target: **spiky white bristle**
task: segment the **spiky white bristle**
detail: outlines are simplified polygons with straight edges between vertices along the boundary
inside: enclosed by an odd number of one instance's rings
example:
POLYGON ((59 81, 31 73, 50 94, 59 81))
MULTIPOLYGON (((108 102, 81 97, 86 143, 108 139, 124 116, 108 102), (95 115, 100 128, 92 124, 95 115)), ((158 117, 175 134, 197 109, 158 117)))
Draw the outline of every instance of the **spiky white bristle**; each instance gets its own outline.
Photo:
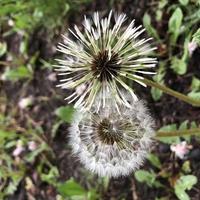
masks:
POLYGON ((148 45, 151 38, 145 39, 141 39, 137 38, 145 31, 141 26, 135 27, 134 20, 125 28, 124 23, 126 20, 126 14, 121 14, 115 17, 115 21, 114 25, 111 25, 112 16, 113 16, 112 12, 105 18, 100 19, 98 12, 94 13, 92 20, 85 17, 83 25, 83 31, 82 33, 76 25, 73 30, 69 30, 76 41, 74 41, 66 35, 63 36, 65 42, 58 45, 58 50, 67 56, 63 59, 57 59, 58 63, 55 67, 61 77, 59 87, 67 89, 75 89, 74 93, 66 98, 70 103, 75 102, 75 108, 82 106, 86 108, 90 109, 97 95, 100 94, 103 100, 108 92, 114 99, 115 97, 117 103, 126 105, 126 102, 120 92, 121 88, 127 90, 136 101, 137 97, 134 92, 134 90, 123 80, 127 79, 131 79, 144 86, 146 85, 142 82, 143 75, 148 74, 154 74, 154 72, 148 70, 156 66, 157 60, 149 55, 155 48, 148 45), (79 86, 83 88, 82 92, 76 92, 79 86))

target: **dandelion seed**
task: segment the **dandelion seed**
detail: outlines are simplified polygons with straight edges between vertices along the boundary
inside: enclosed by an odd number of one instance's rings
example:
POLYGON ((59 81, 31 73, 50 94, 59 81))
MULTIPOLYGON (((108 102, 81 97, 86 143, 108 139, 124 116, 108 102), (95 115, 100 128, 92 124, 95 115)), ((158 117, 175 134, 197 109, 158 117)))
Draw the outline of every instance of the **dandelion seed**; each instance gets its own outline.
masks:
POLYGON ((101 108, 98 112, 95 112, 97 100, 95 102, 91 109, 91 112, 76 112, 72 125, 69 132, 70 136, 70 144, 72 147, 73 153, 76 154, 87 169, 101 176, 116 177, 127 175, 136 169, 142 164, 152 142, 152 138, 154 134, 153 126, 154 124, 152 119, 149 115, 144 105, 141 101, 135 101, 131 102, 131 109, 123 105, 119 106, 120 112, 116 112, 116 107, 111 106, 112 101, 103 108, 101 108))
POLYGON ((70 102, 68 103, 75 102, 75 107, 82 107, 90 109, 97 95, 99 93, 103 102, 107 95, 111 95, 113 98, 117 99, 116 103, 127 105, 126 102, 120 92, 121 88, 129 91, 133 98, 137 101, 137 97, 135 94, 133 89, 126 83, 126 79, 131 79, 144 86, 146 85, 142 82, 143 74, 155 74, 148 69, 155 67, 157 60, 148 55, 156 48, 151 47, 148 43, 152 38, 144 39, 137 39, 144 31, 143 26, 135 27, 134 20, 125 28, 124 24, 126 20, 126 14, 121 14, 115 17, 115 22, 113 26, 111 25, 112 17, 112 11, 107 18, 100 19, 98 12, 94 13, 92 20, 85 17, 83 25, 83 32, 81 32, 75 24, 74 30, 69 29, 70 32, 76 40, 75 42, 66 35, 63 36, 64 40, 64 43, 59 43, 58 50, 67 56, 65 59, 57 59, 58 63, 55 67, 61 77, 59 87, 66 89, 75 89, 74 93, 73 93, 65 99, 70 102), (84 93, 77 93, 76 88, 83 84, 86 86, 84 93))

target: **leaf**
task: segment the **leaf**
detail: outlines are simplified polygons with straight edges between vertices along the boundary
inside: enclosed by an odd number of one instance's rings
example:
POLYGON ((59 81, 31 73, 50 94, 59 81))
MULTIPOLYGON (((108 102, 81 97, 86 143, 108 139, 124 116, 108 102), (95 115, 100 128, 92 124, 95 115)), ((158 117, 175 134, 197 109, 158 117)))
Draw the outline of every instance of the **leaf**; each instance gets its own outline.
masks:
POLYGON ((200 28, 193 34, 192 38, 193 37, 192 41, 198 43, 196 44, 200 45, 200 28))
POLYGON ((57 131, 58 130, 60 126, 63 122, 64 121, 60 120, 54 124, 53 125, 51 131, 51 135, 53 139, 56 135, 57 131))
POLYGON ((144 26, 149 34, 158 40, 160 40, 159 36, 156 30, 157 29, 154 29, 151 23, 151 19, 149 14, 147 13, 145 13, 143 17, 143 22, 144 26))
POLYGON ((157 187, 162 187, 162 184, 158 181, 156 179, 156 174, 153 172, 149 172, 145 170, 137 170, 134 175, 135 175, 136 180, 140 182, 145 183, 150 187, 154 187, 152 186, 159 188, 157 187))
POLYGON ((181 59, 179 59, 176 57, 172 57, 171 64, 171 69, 173 69, 173 70, 176 74, 181 75, 185 74, 187 70, 187 66, 185 61, 181 59))
POLYGON ((180 28, 182 23, 183 15, 182 10, 178 7, 173 13, 169 20, 168 27, 169 33, 171 33, 171 37, 170 39, 173 44, 176 44, 176 42, 180 32, 180 28))
POLYGON ((189 0, 179 0, 180 3, 185 6, 189 3, 189 0))
POLYGON ((22 3, 17 4, 9 3, 11 4, 1 5, 1 1, 0 3, 0 9, 1 7, 0 12, 0 16, 6 16, 6 15, 18 12, 24 8, 24 5, 23 7, 22 3))
POLYGON ((1 79, 5 80, 16 81, 20 79, 28 78, 32 78, 32 74, 28 68, 24 66, 21 66, 15 69, 9 69, 8 67, 2 76, 3 78, 1 79))
POLYGON ((154 181, 155 181, 156 177, 155 173, 151 173, 145 170, 137 170, 135 173, 135 178, 138 180, 136 181, 143 182, 147 183, 150 187, 154 181))
POLYGON ((175 193, 177 197, 181 200, 190 200, 190 198, 189 197, 185 191, 186 190, 191 190, 193 186, 197 183, 197 178, 193 175, 184 175, 186 176, 181 176, 177 181, 175 185, 175 193))
POLYGON ((200 100, 200 92, 197 92, 193 91, 189 93, 188 92, 188 96, 194 99, 199 100, 200 100))
POLYGON ((15 132, 7 131, 0 129, 0 143, 1 143, 6 139, 14 138, 16 135, 16 133, 15 132))
MULTIPOLYGON (((179 127, 179 130, 186 130, 188 127, 189 122, 190 121, 186 120, 182 122, 179 127)), ((186 141, 190 142, 191 136, 189 135, 184 135, 186 136, 182 136, 186 141)))
POLYGON ((187 193, 183 190, 179 188, 175 188, 175 193, 179 200, 190 200, 190 198, 187 193))
POLYGON ((33 151, 27 154, 24 158, 27 162, 33 162, 38 155, 42 152, 46 150, 48 150, 48 148, 47 144, 43 143, 39 146, 33 151))
POLYGON ((49 173, 42 173, 41 176, 42 181, 44 181, 52 185, 56 186, 57 182, 57 179, 59 175, 59 172, 57 168, 58 167, 52 166, 48 172, 49 173))
POLYGON ((96 190, 94 189, 90 189, 92 190, 88 191, 87 195, 87 199, 90 200, 100 199, 100 197, 96 190))
MULTIPOLYGON (((173 137, 162 137, 158 138, 161 142, 169 144, 176 143, 174 144, 180 143, 180 138, 177 136, 173 137)), ((177 125, 175 124, 169 124, 171 125, 167 125, 162 127, 158 130, 158 132, 161 131, 172 131, 177 130, 177 125)))
POLYGON ((182 166, 182 170, 186 173, 190 173, 191 172, 190 161, 188 160, 184 162, 182 166))
POLYGON ((194 78, 193 76, 192 81, 191 87, 193 91, 200 91, 200 79, 199 79, 195 77, 194 78))
POLYGON ((55 110, 55 114, 62 120, 65 122, 70 123, 72 122, 73 115, 75 110, 74 109, 72 106, 64 106, 60 107, 55 110))
POLYGON ((166 125, 160 128, 158 131, 170 131, 177 130, 177 126, 174 122, 174 124, 166 125))
POLYGON ((184 49, 183 54, 181 58, 181 60, 185 61, 186 62, 188 60, 189 54, 188 46, 190 42, 191 38, 191 34, 190 34, 185 38, 184 45, 184 49))
POLYGON ((4 42, 0 42, 0 57, 4 55, 6 53, 7 49, 7 44, 4 42))
POLYGON ((87 193, 87 191, 81 186, 72 179, 69 180, 65 182, 66 183, 60 184, 57 188, 59 193, 64 197, 80 196, 85 196, 87 193))
POLYGON ((168 0, 160 0, 158 4, 158 8, 161 9, 162 9, 168 4, 168 0))
POLYGON ((195 121, 192 121, 191 124, 191 128, 197 128, 198 127, 195 121))
POLYGON ((154 155, 156 154, 149 153, 147 158, 151 163, 151 164, 159 169, 162 167, 161 163, 158 157, 159 156, 154 155))
POLYGON ((187 129, 188 123, 190 121, 186 120, 182 122, 179 127, 179 130, 183 130, 187 129))
MULTIPOLYGON (((153 76, 153 80, 159 83, 164 84, 165 69, 164 65, 165 64, 161 62, 159 65, 159 68, 157 74, 153 76)), ((153 101, 158 101, 161 97, 163 95, 163 91, 153 87, 151 88, 151 92, 152 98, 155 100, 153 101)))
POLYGON ((182 188, 184 190, 191 190, 194 184, 195 185, 197 182, 197 177, 193 175, 184 175, 186 176, 181 176, 177 181, 175 185, 176 188, 176 186, 182 188))
POLYGON ((152 97, 154 100, 155 101, 161 100, 159 99, 162 97, 163 93, 164 92, 156 88, 151 87, 153 88, 151 88, 151 93, 152 97))

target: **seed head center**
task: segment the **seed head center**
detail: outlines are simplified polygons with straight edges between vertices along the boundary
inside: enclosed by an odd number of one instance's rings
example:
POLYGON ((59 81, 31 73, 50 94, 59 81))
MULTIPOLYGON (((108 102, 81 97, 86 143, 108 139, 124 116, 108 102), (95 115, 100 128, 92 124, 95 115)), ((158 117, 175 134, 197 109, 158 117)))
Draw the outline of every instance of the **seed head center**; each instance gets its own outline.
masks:
POLYGON ((118 143, 121 139, 122 141, 122 136, 118 130, 118 129, 115 124, 110 122, 109 119, 105 118, 101 121, 101 122, 98 127, 98 135, 101 141, 104 143, 108 144, 113 145, 114 142, 118 143))
POLYGON ((119 58, 117 54, 113 52, 112 51, 110 56, 109 53, 107 50, 103 50, 105 51, 100 52, 96 55, 94 57, 91 68, 94 73, 94 77, 95 75, 100 81, 104 81, 105 80, 109 81, 115 76, 117 76, 118 72, 120 69, 120 65, 118 64, 119 58))

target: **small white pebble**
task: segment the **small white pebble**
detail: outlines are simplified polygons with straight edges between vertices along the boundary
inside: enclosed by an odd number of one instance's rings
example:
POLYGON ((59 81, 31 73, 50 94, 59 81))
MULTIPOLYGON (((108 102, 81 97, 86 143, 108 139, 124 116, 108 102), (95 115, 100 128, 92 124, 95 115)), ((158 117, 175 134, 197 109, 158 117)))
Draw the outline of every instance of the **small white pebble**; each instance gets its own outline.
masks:
POLYGON ((55 82, 57 80, 56 75, 56 73, 52 73, 50 74, 49 74, 47 78, 48 78, 49 81, 55 82))
POLYGON ((28 97, 20 99, 20 101, 18 103, 19 108, 24 109, 33 104, 33 97, 31 96, 28 97))
POLYGON ((14 26, 14 21, 11 19, 8 20, 8 25, 12 27, 14 26))

